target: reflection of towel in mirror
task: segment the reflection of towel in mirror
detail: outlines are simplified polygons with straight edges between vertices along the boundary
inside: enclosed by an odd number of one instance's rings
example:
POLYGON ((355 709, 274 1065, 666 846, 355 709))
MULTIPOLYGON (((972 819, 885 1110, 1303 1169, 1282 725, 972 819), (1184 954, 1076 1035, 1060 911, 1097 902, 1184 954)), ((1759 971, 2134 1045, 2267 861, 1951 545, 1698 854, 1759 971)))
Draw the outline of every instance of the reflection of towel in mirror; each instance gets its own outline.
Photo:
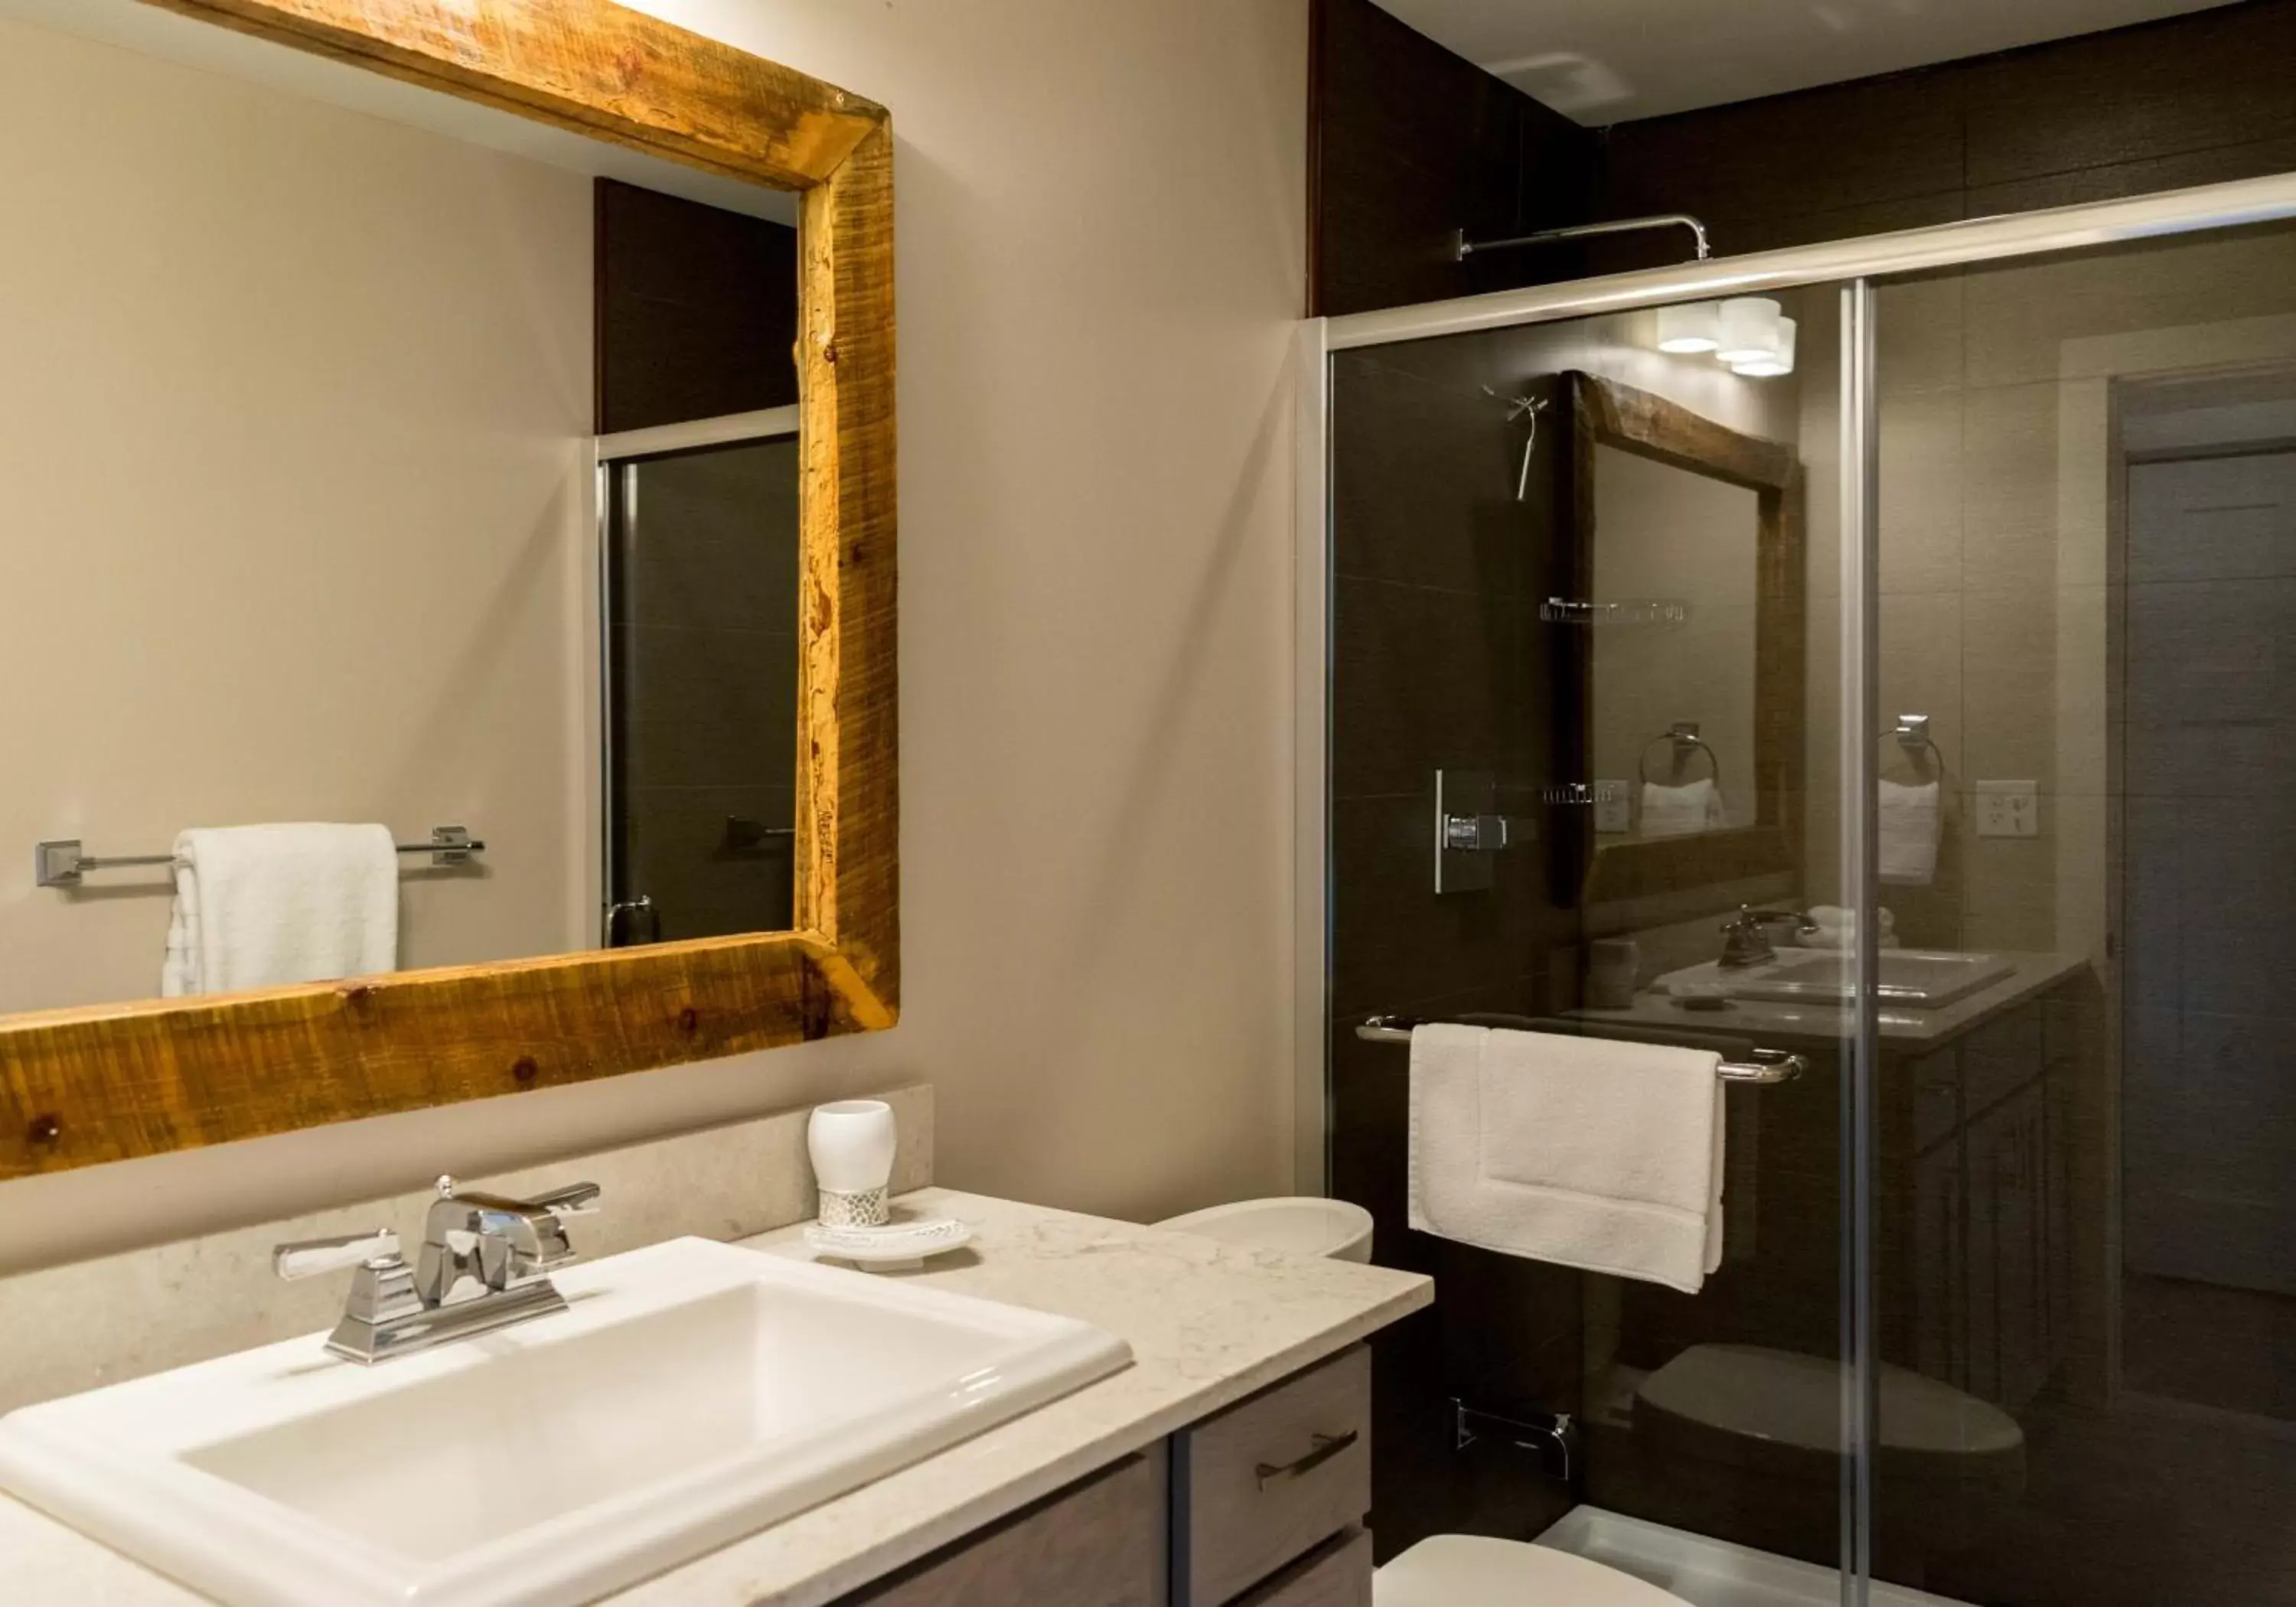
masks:
POLYGON ((397 968, 398 885, 393 840, 385 826, 300 824, 184 831, 175 842, 176 894, 171 916, 161 988, 165 996, 215 993, 389 972, 397 968))
POLYGON ((1646 838, 1688 834, 1721 828, 1726 819, 1724 800, 1713 779, 1703 778, 1677 787, 1646 782, 1643 783, 1640 833, 1646 838))
POLYGON ((1879 877, 1883 882, 1927 886, 1935 875, 1941 826, 1940 788, 1937 781, 1910 786, 1883 779, 1878 784, 1879 877))

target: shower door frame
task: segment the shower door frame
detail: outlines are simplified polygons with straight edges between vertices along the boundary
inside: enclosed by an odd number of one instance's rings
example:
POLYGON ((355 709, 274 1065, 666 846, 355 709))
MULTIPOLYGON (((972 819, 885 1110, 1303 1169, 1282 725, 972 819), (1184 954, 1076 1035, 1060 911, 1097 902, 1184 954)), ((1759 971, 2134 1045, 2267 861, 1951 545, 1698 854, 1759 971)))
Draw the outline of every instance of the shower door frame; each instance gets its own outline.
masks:
MULTIPOLYGON (((1842 880, 1870 931, 1874 929, 1874 742, 1878 718, 1875 572, 1878 556, 1874 281, 1897 276, 2296 218, 2296 172, 2112 200, 1304 322, 1295 335, 1294 831, 1291 1005, 1295 1185, 1300 1194, 1324 1194, 1330 1180, 1331 943, 1330 775, 1332 660, 1331 359, 1342 351, 1816 285, 1839 285, 1841 299, 1840 595, 1857 602, 1840 622, 1842 880)), ((1874 951, 1863 945, 1854 963, 1858 994, 1843 1111, 1843 1356, 1854 1364, 1844 1372, 1841 1580, 1843 1607, 1865 1607, 1871 1577, 1871 1431, 1874 1409, 1871 1138, 1877 1028, 1874 951)))

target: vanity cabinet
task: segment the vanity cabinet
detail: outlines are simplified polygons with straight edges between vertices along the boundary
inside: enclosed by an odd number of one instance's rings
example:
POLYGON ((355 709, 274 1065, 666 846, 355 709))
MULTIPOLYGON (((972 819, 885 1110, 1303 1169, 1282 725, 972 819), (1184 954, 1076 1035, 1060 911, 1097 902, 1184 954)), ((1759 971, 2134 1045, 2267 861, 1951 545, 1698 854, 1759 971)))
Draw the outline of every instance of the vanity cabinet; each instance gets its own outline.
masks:
POLYGON ((1370 1536, 1360 1527, 1370 1505, 1370 1372, 1368 1349, 1360 1345, 1279 1382, 947 1547, 841 1601, 839 1607, 1370 1607, 1372 1568, 1370 1536))
POLYGON ((1359 1346, 1172 1437, 1173 1607, 1220 1607, 1334 1537, 1344 1535, 1370 1510, 1370 1353, 1359 1346))
MULTIPOLYGON (((2023 1407, 2046 1384, 2065 1356, 2070 1276, 2069 1153, 2062 1083, 2071 1075, 2062 1046, 2051 1045, 2045 1007, 2028 1005, 1901 1068, 1910 1086, 1910 1211, 1890 1220, 1898 1235, 1883 1254, 1884 1307, 1896 1314, 1894 1342, 1885 1344, 1885 1356, 2013 1411, 2023 1407), (1890 1275, 1893 1249, 1907 1275, 1890 1275)), ((1884 1137, 1885 1167, 1894 1149, 1884 1137)))
POLYGON ((1009 1607, 1014 1603, 1045 1603, 1048 1607, 1166 1607, 1167 1589, 1166 1456, 1160 1445, 1150 1454, 1130 1456, 933 1554, 888 1579, 846 1597, 840 1607, 1009 1607))

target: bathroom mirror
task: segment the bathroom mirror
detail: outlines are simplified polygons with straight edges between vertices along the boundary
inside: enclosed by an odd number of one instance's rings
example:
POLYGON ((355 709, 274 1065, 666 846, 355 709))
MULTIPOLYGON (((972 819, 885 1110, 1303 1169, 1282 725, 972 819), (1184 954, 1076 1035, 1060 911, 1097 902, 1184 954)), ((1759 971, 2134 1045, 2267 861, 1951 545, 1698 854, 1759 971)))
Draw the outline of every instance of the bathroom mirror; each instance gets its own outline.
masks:
POLYGON ((502 0, 452 8, 321 0, 0 0, 9 130, 0 193, 19 228, 0 275, 14 585, 0 600, 0 1177, 78 1165, 890 1025, 898 1004, 890 121, 882 107, 603 0, 502 0))
POLYGON ((1550 610, 1568 608, 1582 697, 1588 799, 1581 810, 1592 848, 1583 902, 1591 907, 1749 882, 1792 870, 1792 822, 1800 794, 1804 582, 1800 471, 1791 447, 1733 430, 1671 400, 1586 373, 1569 373, 1571 483, 1570 552, 1579 586, 1575 599, 1551 602, 1550 610))

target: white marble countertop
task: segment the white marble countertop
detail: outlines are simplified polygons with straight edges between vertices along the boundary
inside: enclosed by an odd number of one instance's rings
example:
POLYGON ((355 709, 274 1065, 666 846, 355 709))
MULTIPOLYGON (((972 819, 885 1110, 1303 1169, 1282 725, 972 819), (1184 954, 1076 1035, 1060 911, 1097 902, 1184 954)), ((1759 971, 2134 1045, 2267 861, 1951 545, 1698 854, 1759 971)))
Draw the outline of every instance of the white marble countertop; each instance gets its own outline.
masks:
MULTIPOLYGON (((1361 1339, 1431 1300, 1430 1280, 1394 1270, 1241 1249, 1206 1239, 952 1191, 928 1188, 903 1200, 905 1209, 960 1217, 976 1230, 971 1247, 907 1275, 931 1284, 1091 1321, 1128 1339, 1136 1355, 1133 1366, 931 1458, 606 1599, 617 1607, 817 1607, 1361 1339)), ((0 1592, 11 1607, 195 1607, 208 1601, 20 1504, 0 1496, 0 1592)), ((794 1226, 742 1242, 773 1253, 807 1257, 794 1226)))
MULTIPOLYGON (((1638 994, 1631 1006, 1620 1009, 1587 1008, 1566 1013, 1574 1019, 1760 1038, 1765 1046, 1786 1046, 1813 1039, 1839 1043, 1849 1024, 1846 1008, 1831 1004, 1731 998, 1723 1010, 1685 1010, 1671 997, 1648 991, 1638 994)), ((2016 968, 2007 977, 1937 1010, 1887 1005, 1879 1012, 1879 1036, 1888 1044, 1931 1045, 1956 1037, 2049 988, 2080 969, 2086 962, 2075 955, 1993 950, 2016 968)))

